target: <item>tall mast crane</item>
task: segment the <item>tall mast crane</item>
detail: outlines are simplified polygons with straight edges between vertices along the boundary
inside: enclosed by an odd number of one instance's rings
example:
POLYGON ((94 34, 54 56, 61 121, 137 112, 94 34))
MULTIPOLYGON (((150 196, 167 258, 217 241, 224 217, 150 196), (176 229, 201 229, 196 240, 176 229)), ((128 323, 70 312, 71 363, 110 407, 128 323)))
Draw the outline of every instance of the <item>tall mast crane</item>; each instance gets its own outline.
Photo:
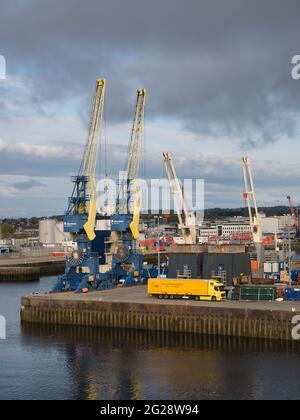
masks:
POLYGON ((104 104, 106 85, 106 80, 100 78, 96 83, 95 94, 93 104, 88 137, 78 175, 71 180, 75 183, 72 195, 69 199, 69 204, 65 218, 65 231, 78 235, 83 229, 90 241, 95 240, 95 235, 94 231, 96 216, 96 170, 99 154, 100 138, 103 116, 104 104))
POLYGON ((263 238, 261 222, 261 217, 258 211, 254 184, 251 167, 250 160, 246 155, 242 159, 243 171, 244 181, 245 187, 244 198, 247 203, 250 223, 253 239, 257 252, 258 261, 259 261, 261 265, 264 261, 264 255, 263 238), (255 210, 253 215, 252 208, 255 210))
POLYGON ((145 106, 147 97, 147 93, 146 89, 138 89, 137 93, 135 111, 130 143, 129 145, 127 165, 127 187, 128 191, 127 206, 127 213, 130 209, 131 200, 135 201, 134 200, 138 187, 136 183, 139 173, 142 151, 143 142, 144 128, 145 106))
POLYGON ((129 226, 134 239, 138 239, 139 235, 138 228, 140 216, 140 194, 139 187, 137 183, 139 172, 142 153, 144 130, 145 107, 147 96, 147 92, 145 88, 137 90, 134 118, 130 141, 128 150, 126 168, 126 179, 122 187, 117 200, 117 213, 120 214, 132 216, 132 220, 129 226), (121 194, 124 203, 120 204, 121 198, 121 194))
POLYGON ((104 109, 104 103, 106 87, 106 80, 100 78, 96 83, 96 88, 94 100, 90 125, 89 134, 79 175, 83 177, 87 177, 87 189, 89 196, 88 219, 84 226, 84 229, 90 241, 95 240, 95 232, 96 210, 97 204, 96 181, 96 169, 99 156, 100 140, 104 109))
POLYGON ((66 270, 64 275, 58 278, 58 282, 54 290, 59 291, 68 289, 77 291, 88 290, 92 285, 96 285, 99 278, 99 255, 92 252, 92 242, 95 238, 96 207, 97 205, 96 182, 96 169, 99 155, 100 137, 103 117, 106 83, 106 79, 100 79, 96 81, 96 86, 92 109, 88 138, 86 144, 83 157, 78 175, 71 180, 75 183, 72 195, 69 199, 69 203, 67 211, 64 218, 64 231, 72 234, 74 240, 77 244, 77 249, 68 256, 66 260, 66 270))
POLYGON ((139 187, 137 184, 137 180, 139 172, 142 153, 144 131, 145 107, 147 96, 146 88, 137 90, 136 106, 131 138, 128 155, 127 172, 127 188, 129 191, 127 202, 127 210, 129 213, 131 204, 133 205, 132 211, 133 217, 130 225, 130 229, 135 240, 139 238, 139 226, 141 207, 141 200, 139 187))
POLYGON ((291 215, 293 219, 294 223, 294 226, 296 230, 296 238, 298 238, 300 237, 299 220, 295 210, 291 196, 287 196, 287 199, 289 204, 291 215))
POLYGON ((120 187, 116 205, 116 214, 111 217, 111 227, 112 233, 110 241, 110 249, 107 255, 112 255, 112 269, 105 275, 113 279, 117 284, 123 278, 125 286, 132 284, 136 277, 142 278, 143 264, 143 256, 137 249, 136 241, 139 237, 139 225, 141 209, 141 202, 138 178, 142 153, 143 145, 145 110, 147 95, 146 89, 138 89, 136 99, 133 124, 129 145, 126 164, 126 176, 124 182, 120 187))
POLYGON ((168 151, 163 154, 163 160, 167 175, 170 186, 171 192, 174 198, 174 202, 179 221, 179 224, 183 234, 185 244, 196 244, 196 217, 195 213, 189 211, 187 203, 182 186, 178 178, 171 154, 168 151), (184 214, 184 221, 182 215, 182 209, 184 214))

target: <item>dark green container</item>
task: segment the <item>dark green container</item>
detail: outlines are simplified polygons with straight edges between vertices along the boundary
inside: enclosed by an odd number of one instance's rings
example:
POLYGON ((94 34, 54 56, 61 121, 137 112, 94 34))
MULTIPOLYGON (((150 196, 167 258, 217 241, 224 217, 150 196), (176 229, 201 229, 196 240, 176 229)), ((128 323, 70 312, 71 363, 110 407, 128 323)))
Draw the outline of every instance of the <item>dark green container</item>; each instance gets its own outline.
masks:
POLYGON ((249 301, 273 301, 275 300, 277 295, 276 292, 276 287, 272 286, 243 286, 240 290, 240 300, 249 301))

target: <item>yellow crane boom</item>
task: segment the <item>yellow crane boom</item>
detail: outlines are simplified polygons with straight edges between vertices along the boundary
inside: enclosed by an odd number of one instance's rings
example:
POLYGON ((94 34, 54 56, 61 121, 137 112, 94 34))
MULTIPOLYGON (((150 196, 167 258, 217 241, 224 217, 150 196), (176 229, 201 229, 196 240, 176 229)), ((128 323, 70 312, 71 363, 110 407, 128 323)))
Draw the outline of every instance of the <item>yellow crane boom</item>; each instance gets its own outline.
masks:
POLYGON ((117 202, 118 214, 132 214, 132 221, 129 226, 135 240, 139 238, 139 225, 141 209, 141 200, 138 179, 140 165, 142 152, 144 131, 145 109, 147 94, 147 90, 143 88, 137 90, 136 100, 133 124, 127 157, 126 172, 126 179, 121 189, 117 202), (119 203, 122 195, 122 204, 119 203))
POLYGON ((141 200, 139 187, 137 184, 137 178, 138 176, 141 158, 143 141, 144 131, 145 107, 147 95, 146 89, 138 89, 137 92, 136 104, 134 121, 132 131, 132 135, 129 150, 129 155, 127 170, 129 184, 131 184, 129 187, 131 190, 130 194, 134 204, 133 209, 133 219, 130 225, 130 229, 135 240, 139 238, 139 227, 141 208, 141 200))
POLYGON ((81 166, 79 175, 88 177, 87 189, 89 197, 88 219, 84 226, 84 229, 90 241, 95 240, 95 231, 94 233, 95 226, 97 202, 96 185, 96 170, 99 153, 100 140, 103 117, 106 86, 106 79, 98 79, 96 82, 96 87, 92 110, 88 139, 86 145, 83 160, 81 166))

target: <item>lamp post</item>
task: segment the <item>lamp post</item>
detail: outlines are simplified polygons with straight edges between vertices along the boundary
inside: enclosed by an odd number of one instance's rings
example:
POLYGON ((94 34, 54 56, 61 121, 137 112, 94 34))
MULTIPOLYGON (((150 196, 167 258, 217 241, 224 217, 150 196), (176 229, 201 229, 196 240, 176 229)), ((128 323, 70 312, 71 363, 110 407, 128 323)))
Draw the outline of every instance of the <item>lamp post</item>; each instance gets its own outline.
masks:
POLYGON ((163 218, 160 216, 156 216, 154 217, 157 221, 157 225, 158 229, 157 233, 158 239, 158 277, 159 279, 161 274, 160 269, 160 228, 159 230, 160 226, 160 220, 163 218))

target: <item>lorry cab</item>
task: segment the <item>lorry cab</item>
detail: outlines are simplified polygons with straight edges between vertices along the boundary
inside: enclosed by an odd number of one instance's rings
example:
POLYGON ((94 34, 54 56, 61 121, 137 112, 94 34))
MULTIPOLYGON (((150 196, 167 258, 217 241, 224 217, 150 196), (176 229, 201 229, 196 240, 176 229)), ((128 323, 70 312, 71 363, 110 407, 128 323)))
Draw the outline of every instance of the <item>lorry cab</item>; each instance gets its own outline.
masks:
POLYGON ((221 301, 226 299, 226 294, 225 287, 221 282, 213 280, 210 280, 209 283, 209 292, 207 298, 203 297, 202 300, 221 301))

